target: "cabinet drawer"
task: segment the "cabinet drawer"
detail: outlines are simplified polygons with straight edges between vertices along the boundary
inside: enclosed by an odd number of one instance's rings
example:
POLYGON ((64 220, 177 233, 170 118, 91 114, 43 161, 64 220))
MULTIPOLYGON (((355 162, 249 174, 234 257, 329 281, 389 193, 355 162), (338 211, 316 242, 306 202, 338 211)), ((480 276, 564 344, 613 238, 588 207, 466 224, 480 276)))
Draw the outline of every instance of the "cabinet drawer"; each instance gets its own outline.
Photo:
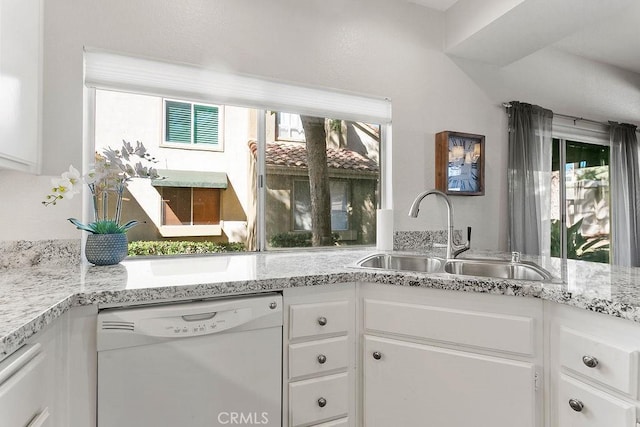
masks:
POLYGON ((558 410, 557 426, 596 427, 636 427, 636 410, 633 404, 614 397, 607 393, 587 385, 565 375, 561 375, 558 394, 556 403, 558 410), (569 400, 573 400, 573 405, 581 405, 582 409, 578 411, 572 408, 569 400))
POLYGON ((636 399, 638 392, 638 352, 626 347, 621 343, 615 343, 581 333, 572 329, 561 326, 558 339, 560 364, 565 367, 618 390, 636 399))
POLYGON ((346 368, 348 364, 348 339, 346 335, 341 337, 320 340, 289 345, 289 378, 291 379, 302 376, 327 372, 338 369, 346 368))
POLYGON ((365 299, 364 304, 364 324, 367 331, 375 331, 463 345, 468 346, 531 356, 535 355, 534 345, 535 321, 532 317, 510 315, 413 304, 365 299))
POLYGON ((344 300, 342 301, 337 301, 307 304, 296 304, 290 306, 290 339, 306 337, 311 337, 326 334, 332 334, 347 333, 350 322, 348 301, 344 300))
POLYGON ((289 384, 289 403, 290 425, 295 426, 318 422, 332 418, 343 417, 347 416, 349 399, 348 392, 348 373, 339 374, 321 377, 303 381, 294 382, 289 384))

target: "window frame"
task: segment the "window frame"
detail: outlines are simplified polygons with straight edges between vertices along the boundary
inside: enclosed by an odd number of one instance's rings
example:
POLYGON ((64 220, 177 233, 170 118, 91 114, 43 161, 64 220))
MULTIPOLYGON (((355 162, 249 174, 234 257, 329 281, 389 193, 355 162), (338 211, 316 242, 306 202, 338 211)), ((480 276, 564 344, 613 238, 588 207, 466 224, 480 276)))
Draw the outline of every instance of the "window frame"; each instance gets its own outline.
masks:
MULTIPOLYGON (((340 117, 344 120, 378 123, 380 127, 380 150, 377 209, 391 209, 393 197, 392 172, 392 106, 389 98, 337 90, 324 86, 301 85, 290 82, 273 81, 260 76, 251 76, 213 70, 193 64, 178 63, 158 58, 143 58, 87 47, 84 52, 84 99, 85 113, 83 117, 83 170, 88 170, 93 162, 95 130, 95 89, 123 91, 178 101, 191 98, 190 104, 221 105, 220 125, 224 124, 224 104, 252 108, 258 111, 256 137, 258 144, 256 175, 256 230, 255 251, 267 251, 264 201, 266 194, 265 148, 266 142, 264 111, 293 111, 297 113, 322 117, 340 117)), ((201 150, 211 150, 211 147, 201 147, 184 144, 162 143, 166 132, 164 117, 160 124, 162 135, 158 145, 164 149, 201 150)), ((83 194, 83 220, 91 220, 90 202, 86 190, 83 194)), ((224 129, 221 125, 219 132, 220 151, 224 151, 224 129)), ((158 106, 164 116, 164 103, 158 106)))
POLYGON ((161 133, 162 137, 159 146, 164 148, 195 150, 220 152, 224 152, 224 105, 190 101, 181 99, 161 97, 161 127, 162 125, 161 133), (173 102, 189 104, 191 108, 191 137, 189 143, 173 142, 166 140, 167 132, 167 102, 173 102), (199 144, 194 142, 195 122, 195 118, 194 109, 196 105, 207 107, 213 107, 218 109, 218 144, 199 144))

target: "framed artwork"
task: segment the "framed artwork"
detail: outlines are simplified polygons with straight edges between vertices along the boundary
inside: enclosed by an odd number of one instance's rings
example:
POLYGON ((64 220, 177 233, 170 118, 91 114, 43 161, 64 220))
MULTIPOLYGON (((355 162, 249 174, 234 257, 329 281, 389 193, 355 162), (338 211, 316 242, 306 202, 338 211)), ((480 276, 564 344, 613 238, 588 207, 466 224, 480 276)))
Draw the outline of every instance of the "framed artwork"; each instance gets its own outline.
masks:
POLYGON ((436 182, 436 188, 448 195, 484 195, 484 148, 485 136, 474 134, 450 131, 444 131, 436 134, 435 140, 436 182))

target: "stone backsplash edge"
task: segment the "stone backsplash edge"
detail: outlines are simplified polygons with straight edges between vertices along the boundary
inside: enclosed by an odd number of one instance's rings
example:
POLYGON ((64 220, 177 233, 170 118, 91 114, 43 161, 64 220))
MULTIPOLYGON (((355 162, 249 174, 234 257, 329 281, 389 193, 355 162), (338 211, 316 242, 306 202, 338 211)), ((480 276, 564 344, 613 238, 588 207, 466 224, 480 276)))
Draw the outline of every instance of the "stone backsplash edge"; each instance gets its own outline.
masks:
POLYGON ((39 266, 53 266, 76 265, 80 264, 81 260, 81 239, 62 239, 60 240, 41 240, 33 241, 29 240, 9 241, 0 241, 0 270, 4 270, 39 266))

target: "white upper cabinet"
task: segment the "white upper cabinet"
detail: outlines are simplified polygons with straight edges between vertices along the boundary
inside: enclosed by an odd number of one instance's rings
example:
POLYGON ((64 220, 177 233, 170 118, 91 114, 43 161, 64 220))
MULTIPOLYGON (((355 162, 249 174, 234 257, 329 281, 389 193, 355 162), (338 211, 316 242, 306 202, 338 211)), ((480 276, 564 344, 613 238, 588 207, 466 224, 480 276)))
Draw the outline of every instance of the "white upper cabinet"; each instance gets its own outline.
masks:
POLYGON ((43 5, 42 0, 0 0, 0 169, 12 169, 33 173, 39 173, 40 163, 41 136, 42 62, 42 25, 43 5))

